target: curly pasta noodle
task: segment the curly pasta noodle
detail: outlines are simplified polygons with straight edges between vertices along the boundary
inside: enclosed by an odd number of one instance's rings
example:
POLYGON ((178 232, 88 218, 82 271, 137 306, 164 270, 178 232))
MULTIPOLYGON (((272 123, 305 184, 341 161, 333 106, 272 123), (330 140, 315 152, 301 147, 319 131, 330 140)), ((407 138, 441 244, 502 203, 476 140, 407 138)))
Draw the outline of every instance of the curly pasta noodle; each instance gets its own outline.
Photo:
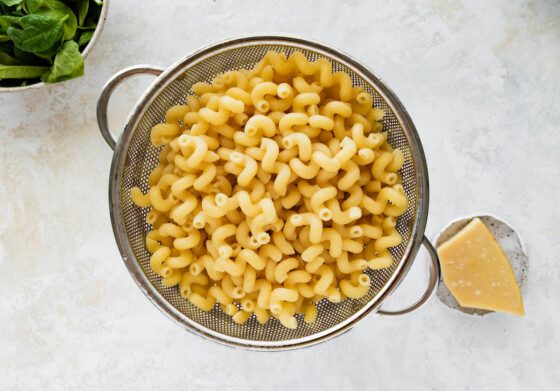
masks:
POLYGON ((373 97, 361 87, 353 87, 349 74, 333 71, 331 63, 323 57, 312 63, 297 50, 289 56, 271 51, 251 70, 230 71, 216 76, 211 83, 200 82, 193 85, 185 103, 168 109, 165 123, 154 125, 150 138, 154 147, 161 148, 159 163, 148 178, 149 191, 145 194, 138 188, 130 189, 130 197, 138 207, 151 208, 145 219, 153 228, 146 236, 146 245, 151 254, 150 265, 153 272, 161 276, 164 286, 178 286, 180 295, 202 310, 209 311, 218 306, 237 323, 244 323, 254 314, 257 322, 266 323, 272 316, 288 329, 297 327, 296 314, 303 314, 303 321, 309 323, 317 319, 317 302, 324 299, 337 303, 347 298, 359 299, 369 292, 370 278, 363 270, 389 267, 393 261, 389 248, 401 244, 402 238, 395 228, 398 217, 407 211, 408 201, 399 172, 405 160, 403 153, 387 144, 387 133, 381 133, 383 110, 373 107, 373 97))

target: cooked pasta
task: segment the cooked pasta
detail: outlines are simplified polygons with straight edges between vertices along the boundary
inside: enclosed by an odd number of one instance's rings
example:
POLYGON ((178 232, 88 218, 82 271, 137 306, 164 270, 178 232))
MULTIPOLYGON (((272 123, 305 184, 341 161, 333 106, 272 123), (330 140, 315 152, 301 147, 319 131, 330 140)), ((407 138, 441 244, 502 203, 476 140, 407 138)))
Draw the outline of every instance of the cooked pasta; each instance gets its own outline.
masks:
POLYGON ((333 71, 331 63, 323 57, 312 63, 298 50, 289 56, 271 51, 251 70, 230 71, 216 76, 211 83, 200 82, 193 85, 185 104, 173 106, 166 112, 165 123, 155 125, 150 133, 153 146, 160 149, 159 162, 148 178, 146 194, 139 188, 130 189, 130 198, 138 207, 150 208, 145 221, 153 226, 145 239, 152 271, 162 277, 163 286, 178 286, 181 296, 203 311, 210 311, 218 306, 237 323, 245 323, 253 315, 261 325, 274 316, 284 327, 296 328, 298 313, 306 323, 314 323, 319 315, 315 304, 322 299, 337 303, 347 298, 360 299, 369 293, 370 279, 364 270, 387 268, 394 262, 389 249, 403 241, 396 228, 397 218, 408 210, 408 201, 399 172, 405 161, 405 154, 387 144, 387 134, 381 132, 383 111, 373 106, 373 97, 361 87, 353 87, 349 74, 333 71))

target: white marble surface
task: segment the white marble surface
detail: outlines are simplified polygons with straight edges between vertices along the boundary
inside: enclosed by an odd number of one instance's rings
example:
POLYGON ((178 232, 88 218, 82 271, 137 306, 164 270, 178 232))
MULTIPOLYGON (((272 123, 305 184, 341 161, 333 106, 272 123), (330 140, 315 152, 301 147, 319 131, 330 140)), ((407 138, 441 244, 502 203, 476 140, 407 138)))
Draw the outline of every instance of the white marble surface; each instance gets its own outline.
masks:
MULTIPOLYGON (((364 1, 156 1, 139 0, 132 2, 112 1, 104 34, 86 62, 86 77, 45 89, 13 94, 0 94, 0 200, 0 389, 187 389, 206 390, 307 389, 524 390, 551 390, 560 387, 560 275, 557 258, 560 251, 560 215, 559 211, 560 143, 560 2, 551 0, 519 1, 455 1, 429 0, 398 2, 364 1), (527 245, 531 267, 523 292, 527 316, 520 318, 501 313, 475 318, 447 308, 434 297, 426 306, 411 315, 393 318, 369 317, 344 336, 311 348, 283 353, 263 353, 229 349, 204 340, 179 328, 158 311, 137 288, 122 263, 112 233, 108 211, 107 188, 112 152, 99 134, 95 119, 95 103, 104 81, 120 68, 142 62, 166 66, 198 47, 232 35, 262 31, 294 32, 332 44, 368 64, 397 92, 415 121, 426 152, 430 175, 431 197, 427 234, 431 239, 441 227, 456 216, 484 212, 495 214, 517 226, 527 245)), ((425 260, 419 257, 407 281, 387 305, 395 308, 413 300, 425 283, 425 260)), ((112 124, 117 128, 150 78, 124 87, 112 104, 112 124)))

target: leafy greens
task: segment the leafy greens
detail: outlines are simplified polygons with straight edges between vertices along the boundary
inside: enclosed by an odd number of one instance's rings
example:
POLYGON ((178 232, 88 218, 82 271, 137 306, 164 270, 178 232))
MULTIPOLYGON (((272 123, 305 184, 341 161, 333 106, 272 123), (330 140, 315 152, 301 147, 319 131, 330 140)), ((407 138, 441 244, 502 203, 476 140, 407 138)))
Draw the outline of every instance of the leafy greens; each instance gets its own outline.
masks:
POLYGON ((81 53, 93 37, 101 14, 102 2, 98 0, 0 0, 0 87, 6 87, 28 85, 42 81, 46 83, 55 83, 79 77, 84 74, 84 61, 81 53))

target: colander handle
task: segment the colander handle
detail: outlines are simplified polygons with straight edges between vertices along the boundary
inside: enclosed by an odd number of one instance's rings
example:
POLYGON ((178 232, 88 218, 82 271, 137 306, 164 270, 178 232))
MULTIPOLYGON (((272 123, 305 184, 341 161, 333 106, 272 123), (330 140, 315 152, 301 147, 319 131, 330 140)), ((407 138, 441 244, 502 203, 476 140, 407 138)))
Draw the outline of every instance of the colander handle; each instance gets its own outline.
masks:
POLYGON ((136 65, 124 69, 115 74, 107 81, 102 90, 97 103, 97 120, 100 131, 108 145, 114 150, 116 149, 117 139, 109 129, 108 122, 107 109, 110 97, 116 88, 124 81, 134 76, 145 74, 150 74, 158 76, 165 70, 163 68, 151 65, 136 65))
POLYGON ((430 259, 430 278, 428 287, 422 297, 414 304, 404 309, 396 311, 391 311, 379 309, 376 314, 395 316, 396 315, 402 315, 414 311, 423 305, 431 296, 436 289, 438 285, 440 277, 440 269, 438 256, 434 248, 427 238, 423 236, 422 244, 430 259))

